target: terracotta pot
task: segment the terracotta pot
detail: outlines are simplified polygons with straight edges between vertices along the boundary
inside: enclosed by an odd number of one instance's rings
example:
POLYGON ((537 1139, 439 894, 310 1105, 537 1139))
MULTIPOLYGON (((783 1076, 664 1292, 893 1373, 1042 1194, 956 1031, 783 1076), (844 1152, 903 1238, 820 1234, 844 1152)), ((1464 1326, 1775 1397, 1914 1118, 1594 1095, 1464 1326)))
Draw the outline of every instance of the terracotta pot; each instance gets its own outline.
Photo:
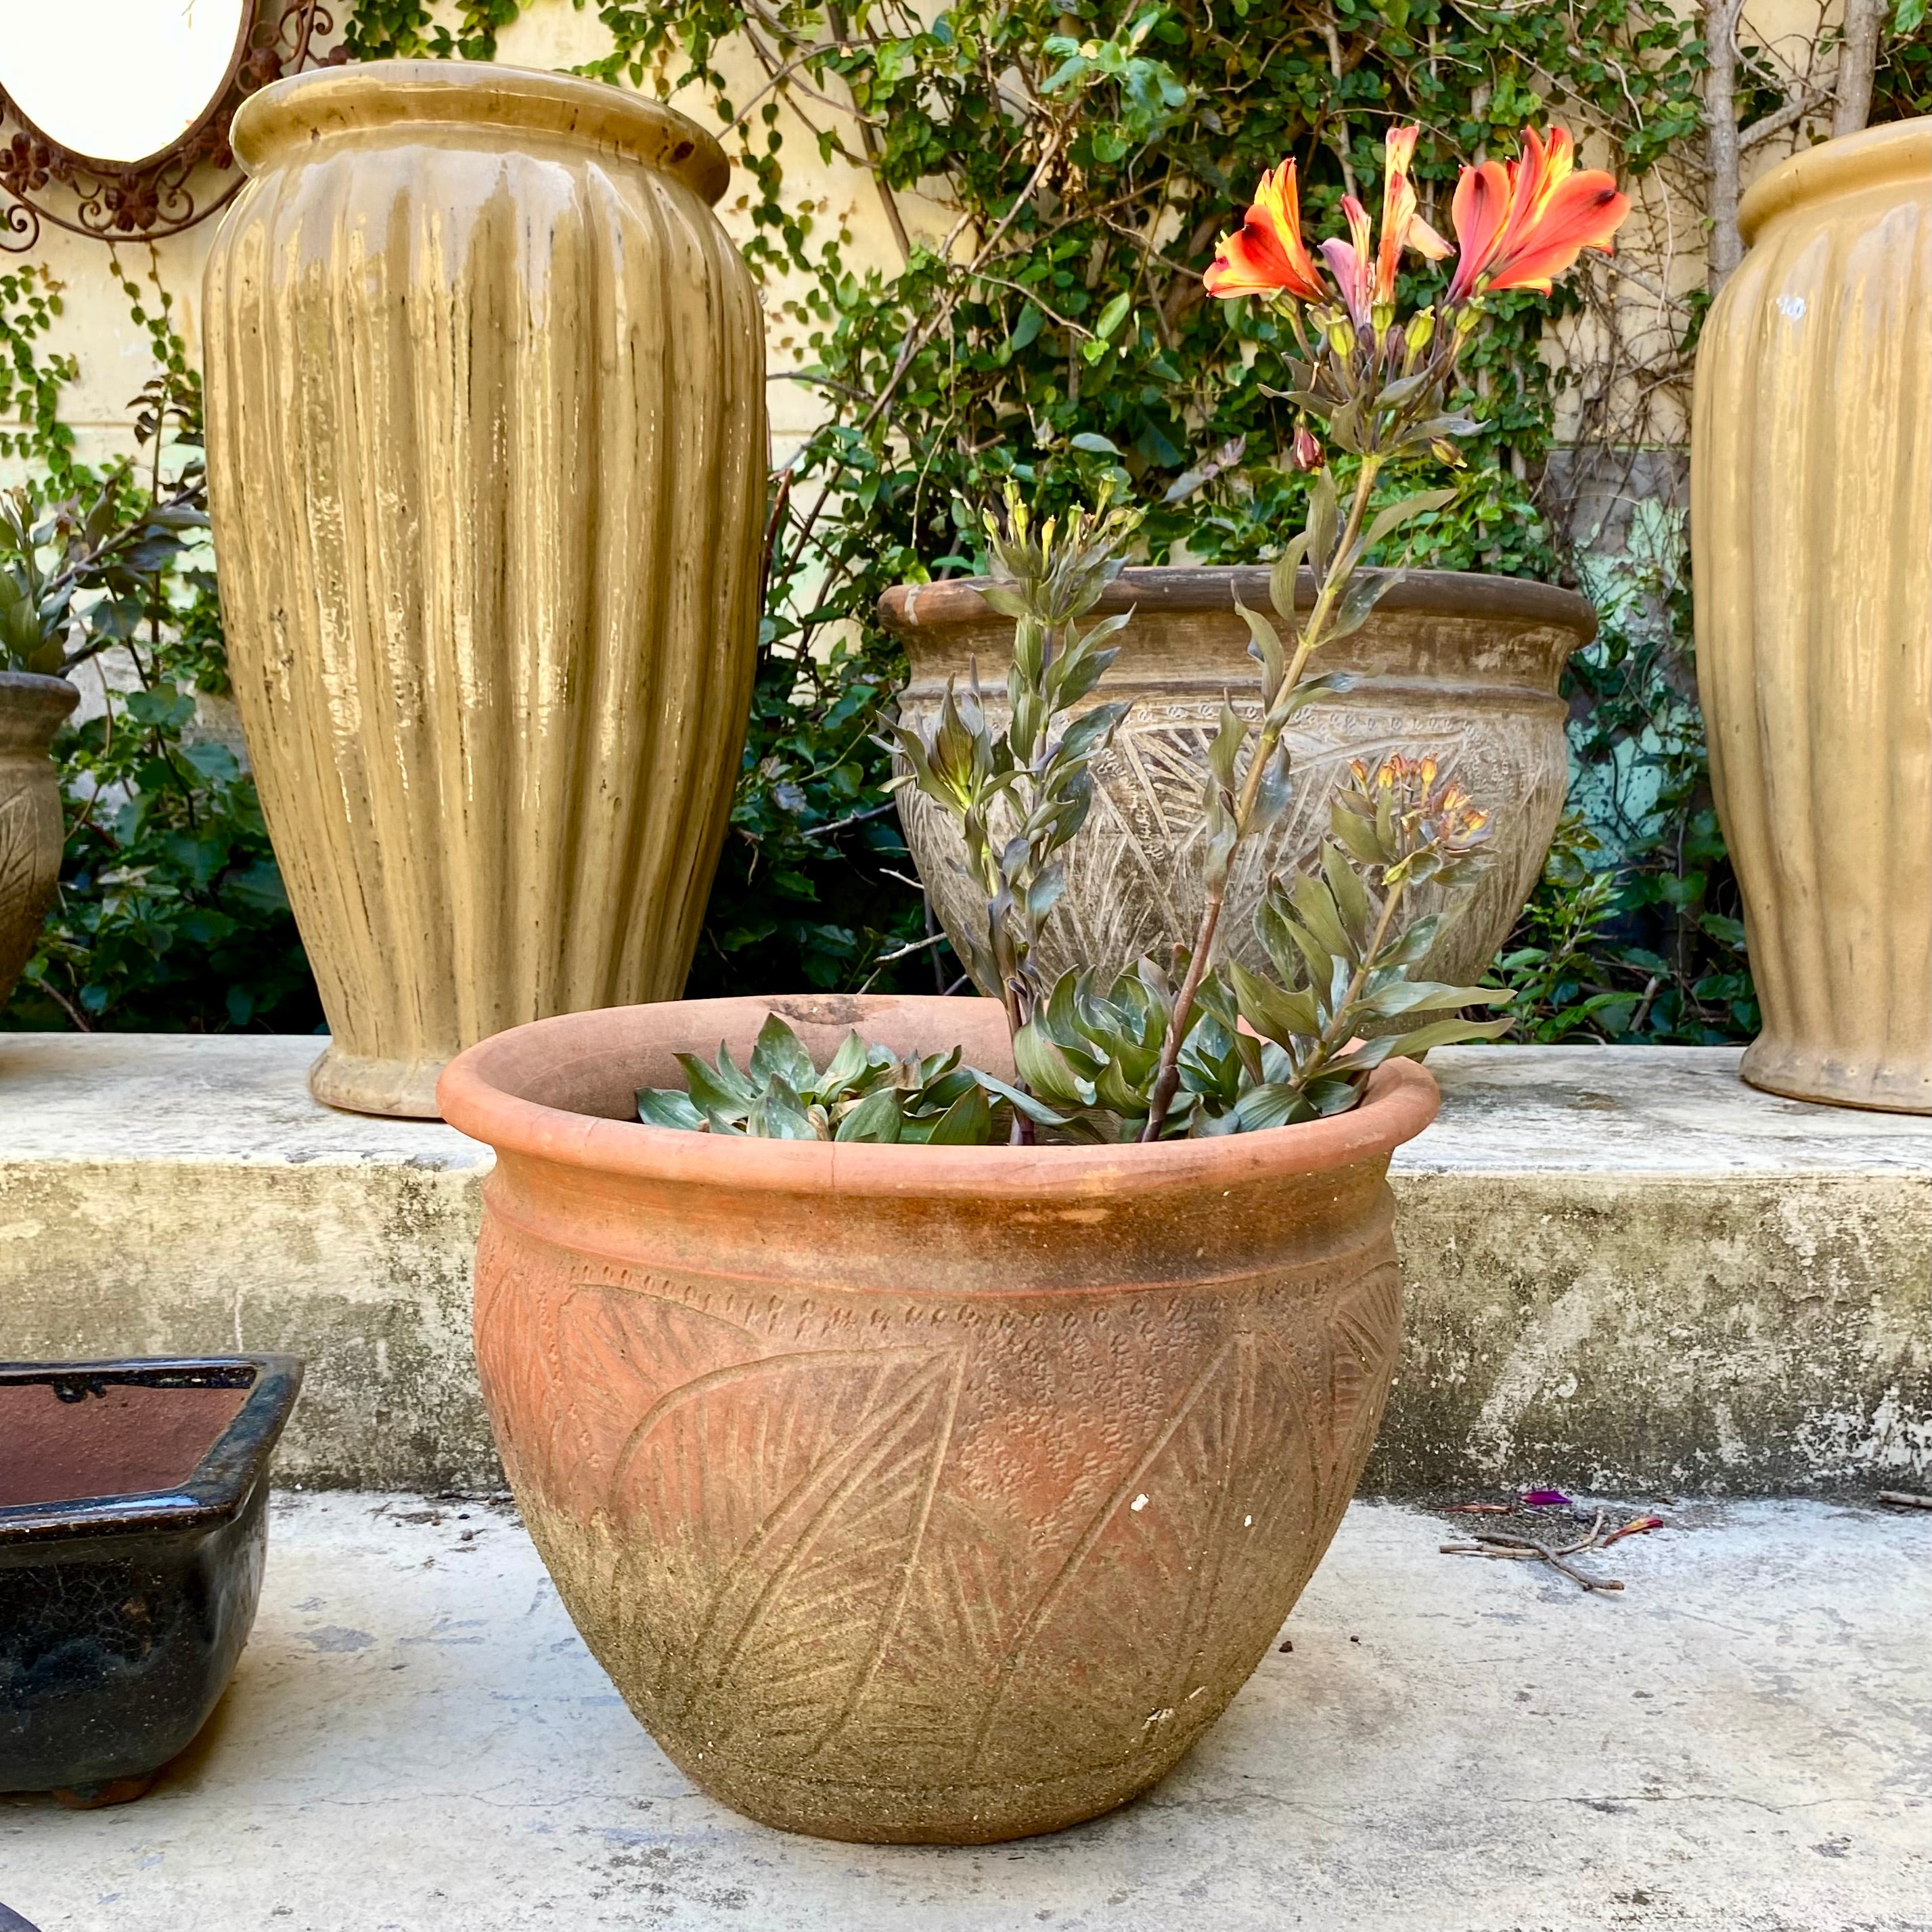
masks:
POLYGON ((320 1100, 372 1112, 433 1115, 435 1074, 459 1048, 522 1019, 680 992, 695 944, 736 780, 753 673, 766 453, 761 311, 750 276, 710 209, 729 176, 716 142, 674 111, 601 83, 480 64, 398 62, 318 70, 264 88, 237 112, 233 143, 251 178, 224 220, 206 272, 210 485, 234 686, 268 826, 334 1037, 310 1081, 320 1100))
POLYGON ((1742 1069, 1753 1084, 1802 1099, 1916 1112, 1932 1112, 1932 118, 1873 128, 1808 150, 1767 173, 1744 198, 1739 224, 1750 250, 1710 311, 1697 356, 1692 470, 1698 673, 1718 808, 1742 892, 1748 951, 1765 1023, 1742 1069))
POLYGON ((58 783, 50 754, 55 731, 77 703, 80 694, 71 684, 56 677, 0 670, 0 1005, 4 1004, 35 950, 45 913, 58 880, 65 830, 58 783))
MULTIPOLYGON (((1330 800, 1351 758, 1432 753, 1493 814, 1495 862, 1460 917, 1444 929, 1422 971, 1460 983, 1480 977, 1534 886, 1568 792, 1568 753, 1558 680, 1570 654, 1595 634, 1594 612, 1580 596, 1520 580, 1459 573, 1417 572, 1316 668, 1349 672, 1360 683, 1304 710, 1288 734, 1297 778, 1294 804, 1272 833, 1250 841, 1237 859, 1220 931, 1220 956, 1271 971, 1252 926, 1269 874, 1298 872, 1312 862, 1328 828, 1330 800)), ((1093 700, 1132 698, 1135 706, 1100 768, 1091 816, 1064 856, 1067 888, 1040 951, 1049 979, 1076 965, 1115 973, 1195 935, 1202 908, 1203 784, 1224 692, 1250 720, 1258 715, 1248 632, 1233 603, 1268 609, 1265 568, 1129 568, 1109 590, 1094 615, 1133 609, 1119 656, 1093 700)), ((970 580, 893 589, 880 601, 880 619, 905 641, 912 676, 899 700, 902 720, 928 727, 952 676, 963 686, 975 662, 993 719, 1004 724, 1012 622, 989 609, 970 580)), ((910 787, 898 794, 906 837, 938 916, 949 933, 984 932, 985 905, 967 871, 957 824, 910 787)), ((1298 602, 1312 604, 1313 578, 1304 572, 1298 602)))
POLYGON ((1048 1832, 1119 1805, 1161 1778, 1210 1724, 1258 1663, 1334 1532, 1378 1427, 1400 1330, 1388 1155, 1433 1116, 1434 1084, 1407 1061, 1382 1068, 1358 1111, 1321 1124, 1155 1148, 934 1148, 748 1142, 646 1128, 628 1119, 637 1086, 682 1082, 675 1049, 746 1051, 768 1011, 786 1016, 823 1064, 850 1027, 904 1052, 959 1042, 982 1066, 1010 1068, 999 1008, 972 999, 811 998, 693 1002, 574 1016, 517 1029, 464 1054, 442 1077, 445 1117, 496 1149, 476 1267, 476 1341, 485 1399, 519 1505, 572 1618, 633 1708, 676 1763, 714 1796, 766 1823, 838 1839, 966 1843, 1048 1832))

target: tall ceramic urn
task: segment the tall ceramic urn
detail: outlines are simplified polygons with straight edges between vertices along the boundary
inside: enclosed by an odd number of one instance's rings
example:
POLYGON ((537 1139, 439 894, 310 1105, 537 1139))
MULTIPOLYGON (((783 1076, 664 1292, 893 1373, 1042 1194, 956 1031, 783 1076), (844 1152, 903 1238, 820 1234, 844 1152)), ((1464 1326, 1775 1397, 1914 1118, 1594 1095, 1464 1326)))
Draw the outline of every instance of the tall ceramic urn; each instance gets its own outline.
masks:
POLYGON ((711 211, 729 172, 717 143, 677 112, 599 82, 493 67, 394 62, 309 73, 265 88, 236 116, 234 151, 251 178, 220 226, 205 284, 210 489, 233 681, 268 824, 333 1035, 310 1081, 319 1099, 365 1112, 433 1117, 439 1069, 462 1047, 521 1021, 679 994, 694 948, 740 756, 754 666, 766 454, 761 314, 750 275, 711 211))
POLYGON ((1693 517, 1699 673, 1718 806, 1742 889, 1749 953, 1765 1022, 1742 1066, 1754 1084, 1805 1100, 1917 1112, 1932 1112, 1932 118, 1874 128, 1803 152, 1764 176, 1745 196, 1739 220, 1750 250, 1712 310, 1699 350, 1693 456, 1693 517))

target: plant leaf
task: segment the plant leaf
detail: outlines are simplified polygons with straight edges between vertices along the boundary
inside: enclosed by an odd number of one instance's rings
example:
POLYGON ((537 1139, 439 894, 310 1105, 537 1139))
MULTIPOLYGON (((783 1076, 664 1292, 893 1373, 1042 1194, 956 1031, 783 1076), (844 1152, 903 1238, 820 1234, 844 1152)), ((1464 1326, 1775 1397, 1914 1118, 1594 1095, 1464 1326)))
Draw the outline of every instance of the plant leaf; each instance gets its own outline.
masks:
POLYGON ((1256 658, 1262 667, 1262 686, 1264 706, 1273 706, 1286 674, 1286 660, 1282 642, 1274 626, 1261 614, 1235 599, 1235 608, 1245 621, 1251 633, 1250 655, 1256 658))
POLYGON ((928 1145, 983 1145, 989 1138, 992 1122, 992 1108, 976 1078, 967 1091, 955 1101, 932 1126, 926 1138, 928 1145))
POLYGON ((644 1089, 638 1090, 635 1098, 638 1120, 646 1125, 692 1131, 704 1131, 707 1125, 706 1116, 692 1102, 688 1094, 674 1089, 644 1089))
POLYGON ((896 1090, 888 1088, 872 1094, 850 1111, 840 1122, 834 1138, 837 1142, 893 1144, 900 1141, 902 1122, 901 1096, 896 1090))
POLYGON ((1375 569, 1358 572, 1345 590, 1325 641, 1340 640, 1360 628, 1381 600, 1407 579, 1406 571, 1375 569))
POLYGON ((754 1041, 749 1062, 752 1082, 766 1088, 775 1077, 784 1082, 796 1096, 816 1089, 818 1076, 809 1055, 790 1025, 776 1013, 768 1015, 754 1041))
POLYGON ((1443 507, 1456 497, 1457 490, 1453 487, 1414 493, 1384 508, 1372 519, 1354 554, 1365 556, 1384 537, 1401 525, 1419 516, 1443 507))
POLYGON ((1515 1025, 1514 1018, 1474 1022, 1454 1019, 1438 1022, 1394 1039, 1390 1054, 1409 1057, 1439 1046, 1502 1037, 1515 1025))

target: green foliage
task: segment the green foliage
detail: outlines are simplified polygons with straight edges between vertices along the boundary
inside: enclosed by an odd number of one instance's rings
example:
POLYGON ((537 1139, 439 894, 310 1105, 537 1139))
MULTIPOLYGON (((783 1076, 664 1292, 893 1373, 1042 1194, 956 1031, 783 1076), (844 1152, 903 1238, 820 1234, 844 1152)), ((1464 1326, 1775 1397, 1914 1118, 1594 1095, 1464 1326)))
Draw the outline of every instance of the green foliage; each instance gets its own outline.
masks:
MULTIPOLYGON (((1282 461, 1298 412, 1283 397, 1293 345, 1280 319, 1260 307, 1206 302, 1198 278, 1265 166, 1295 154, 1311 225, 1330 228, 1345 185, 1372 186, 1381 134, 1398 116, 1426 129, 1416 170, 1426 212, 1444 223, 1455 160, 1556 107, 1582 104, 1612 133, 1622 169, 1642 170, 1698 126, 1694 34, 1663 0, 1585 0, 1562 9, 1239 0, 1217 8, 970 1, 929 16, 891 4, 748 9, 728 0, 670 0, 668 5, 599 5, 613 47, 590 70, 667 93, 686 83, 708 92, 748 188, 752 266, 765 280, 781 350, 788 334, 826 417, 779 479, 764 644, 769 664, 737 817, 696 983, 723 989, 748 952, 764 968, 779 922, 802 940, 818 984, 864 982, 882 956, 918 932, 918 899, 886 874, 901 863, 896 838, 848 842, 836 860, 799 834, 885 801, 884 758, 824 728, 856 686, 868 704, 896 684, 902 661, 872 614, 892 584, 986 567, 986 545, 964 506, 996 500, 1012 478, 1052 514, 1112 478, 1147 507, 1146 554, 1238 562, 1264 555, 1306 515, 1308 483, 1282 461), (861 262, 848 232, 787 190, 787 165, 801 124, 818 148, 866 168, 906 240, 902 259, 883 271, 861 262), (798 813, 773 805, 835 760, 856 792, 798 813), (752 92, 734 88, 722 69, 725 42, 752 46, 767 79, 752 92)), ((1464 488, 1376 559, 1555 575, 1558 560, 1531 493, 1564 376, 1538 352, 1546 324, 1576 298, 1497 297, 1488 330, 1468 349, 1460 404, 1478 423, 1464 488)), ((1414 492, 1420 466, 1403 462, 1378 478, 1377 506, 1414 492)))
POLYGON ((957 820, 986 911, 982 930, 955 936, 982 991, 1003 1000, 1016 1029, 1031 1012, 1041 993, 1032 954, 1064 887, 1057 854, 1076 837, 1088 818, 1094 795, 1093 766, 1106 752, 1129 706, 1104 701, 1074 711, 1096 688, 1118 650, 1102 647, 1130 622, 1126 613, 1094 623, 1083 634, 1076 626, 1123 568, 1119 551, 1139 524, 1139 514, 1111 504, 1112 484, 1103 486, 1097 507, 1036 523, 1010 484, 1004 523, 989 514, 985 524, 996 578, 983 594, 993 608, 1015 620, 1015 646, 1008 679, 1009 722, 1003 731, 989 727, 976 675, 964 698, 950 681, 930 739, 895 723, 886 727, 889 744, 905 768, 904 778, 957 820))
POLYGON ((61 287, 44 270, 22 263, 0 272, 0 458, 24 460, 44 474, 47 488, 58 493, 74 486, 74 433, 59 416, 62 388, 79 373, 73 357, 46 353, 44 340, 62 310, 61 287))
POLYGON ((1060 1125, 1057 1116, 1021 1090, 976 1069, 961 1066, 961 1052, 904 1058, 850 1032, 824 1070, 818 1070, 790 1026, 774 1013, 767 1017, 741 1070, 722 1042, 715 1064, 686 1053, 677 1056, 688 1076, 686 1089, 640 1089, 636 1096, 638 1118, 647 1125, 748 1138, 934 1144, 978 1144, 1007 1138, 1016 1111, 1040 1126, 1060 1125))
MULTIPOLYGON (((87 502, 73 498, 46 506, 44 518, 30 490, 19 488, 0 496, 0 664, 16 670, 55 676, 131 636, 149 611, 154 579, 175 568, 194 533, 208 526, 199 466, 176 478, 166 497, 146 497, 130 487, 130 464, 112 470, 87 502)), ((158 413, 168 409, 168 378, 152 385, 140 400, 158 413)))
POLYGON ((358 60, 460 57, 487 61, 496 58, 496 32, 512 23, 522 10, 523 0, 458 0, 454 28, 436 22, 426 0, 358 0, 344 21, 342 44, 350 56, 358 60))
POLYGON ((1688 550, 1683 514, 1652 502, 1639 506, 1622 553, 1585 559, 1585 584, 1601 614, 1600 636, 1570 664, 1573 816, 1560 831, 1538 887, 1500 961, 1504 978, 1520 994, 1519 1016, 1529 1036, 1712 1044, 1750 1036, 1760 1023, 1745 952, 1741 903, 1712 804, 1706 744, 1695 701, 1688 550))
POLYGON ((71 439, 58 419, 58 390, 73 370, 35 353, 51 298, 44 285, 0 278, 0 344, 10 351, 18 454, 35 462, 32 480, 0 517, 0 612, 14 656, 64 669, 112 654, 105 711, 62 733, 56 747, 68 826, 61 884, 40 944, 0 1024, 175 1030, 254 1025, 282 1031, 313 1029, 320 1012, 252 784, 226 745, 196 730, 196 693, 228 688, 206 517, 199 378, 188 368, 165 290, 123 281, 134 317, 154 348, 158 373, 135 402, 140 458, 97 475, 73 460, 71 439))
POLYGON ((1896 0, 1888 30, 1881 43, 1874 79, 1871 118, 1874 123, 1932 115, 1932 22, 1928 22, 1928 0, 1896 0))
MULTIPOLYGON (((1411 976, 1440 930, 1438 915, 1404 921, 1400 913, 1406 890, 1431 878, 1450 886, 1466 882, 1480 866, 1480 830, 1415 768, 1395 760, 1337 794, 1319 868, 1294 880, 1271 880, 1255 922, 1279 983, 1234 965, 1207 970, 1182 1020, 1179 1090, 1160 1124, 1162 1137, 1213 1136, 1308 1121, 1352 1108, 1373 1070, 1390 1056, 1424 1054, 1435 1046, 1500 1036, 1514 1020, 1466 1021, 1462 1009, 1507 1002, 1508 992, 1418 980, 1411 976), (1414 1026, 1409 1019, 1428 1012, 1450 1016, 1414 1026)), ((1144 1136, 1178 1002, 1168 974, 1145 959, 1102 994, 1087 975, 1066 975, 1015 1042, 1016 1064, 1030 1089, 1102 1138, 1135 1140, 1144 1136)), ((1178 952, 1174 972, 1185 976, 1188 957, 1178 952)))

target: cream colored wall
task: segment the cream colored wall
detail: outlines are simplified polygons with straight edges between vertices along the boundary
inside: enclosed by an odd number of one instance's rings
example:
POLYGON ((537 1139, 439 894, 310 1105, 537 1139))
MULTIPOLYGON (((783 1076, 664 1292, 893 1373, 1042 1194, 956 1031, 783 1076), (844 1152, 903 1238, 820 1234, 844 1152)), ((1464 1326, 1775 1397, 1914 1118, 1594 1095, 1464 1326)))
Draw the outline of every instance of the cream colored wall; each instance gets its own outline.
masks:
MULTIPOLYGON (((104 244, 47 230, 30 256, 63 285, 64 308, 53 343, 78 358, 80 376, 68 392, 64 414, 77 430, 83 454, 92 458, 132 446, 130 400, 151 370, 145 334, 130 320, 104 244)), ((1612 272, 1607 285, 1630 346, 1663 353, 1682 328, 1681 300, 1704 281, 1702 236, 1689 196, 1658 176, 1638 185, 1639 213, 1620 250, 1624 272, 1612 272)), ((792 122, 785 148, 788 192, 796 202, 811 201, 817 220, 850 229, 854 268, 896 267, 898 253, 872 185, 863 172, 838 160, 821 164, 808 134, 792 122)), ((535 0, 500 37, 500 60, 532 68, 567 68, 597 57, 610 43, 593 10, 563 0, 535 0)), ((178 326, 198 358, 200 273, 213 231, 208 224, 154 244, 124 244, 118 251, 122 266, 142 278, 153 268, 175 297, 178 326)), ((811 358, 802 331, 775 312, 770 333, 771 414, 776 453, 781 460, 818 420, 812 391, 785 375, 811 358)), ((1755 0, 1750 10, 1752 38, 1799 58, 1816 39, 1821 20, 1834 21, 1838 0, 1755 0)), ((902 196, 907 223, 916 236, 940 236, 948 220, 943 207, 902 196)), ((736 72, 728 51, 722 60, 738 100, 748 99, 760 83, 748 54, 740 54, 736 72)), ((734 182, 719 211, 728 227, 740 237, 749 233, 747 198, 734 182)), ((1788 140, 1766 142, 1751 155, 1748 177, 1790 152, 1788 140)), ((1656 426, 1662 440, 1681 440, 1684 425, 1668 415, 1656 426)), ((1592 323, 1573 325, 1571 341, 1586 349, 1592 323)), ((710 126, 709 105, 702 98, 682 104, 710 126)))

